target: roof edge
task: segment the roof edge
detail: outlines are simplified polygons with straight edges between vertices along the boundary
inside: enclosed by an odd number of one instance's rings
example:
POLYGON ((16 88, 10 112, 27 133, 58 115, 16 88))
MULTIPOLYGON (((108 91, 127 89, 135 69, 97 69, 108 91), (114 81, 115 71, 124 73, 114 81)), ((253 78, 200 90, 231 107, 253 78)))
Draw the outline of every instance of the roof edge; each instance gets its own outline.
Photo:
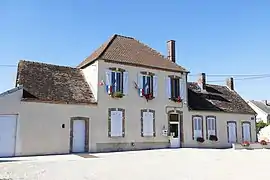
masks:
MULTIPOLYGON (((109 39, 109 40, 102 52, 100 52, 98 56, 92 61, 82 65, 78 65, 77 68, 84 68, 90 64, 90 63, 94 63, 96 60, 100 59, 100 58, 106 51, 112 43, 114 39, 119 35, 115 34, 109 39)), ((84 59, 85 61, 89 56, 84 59)), ((123 35, 122 37, 124 37, 123 35)))

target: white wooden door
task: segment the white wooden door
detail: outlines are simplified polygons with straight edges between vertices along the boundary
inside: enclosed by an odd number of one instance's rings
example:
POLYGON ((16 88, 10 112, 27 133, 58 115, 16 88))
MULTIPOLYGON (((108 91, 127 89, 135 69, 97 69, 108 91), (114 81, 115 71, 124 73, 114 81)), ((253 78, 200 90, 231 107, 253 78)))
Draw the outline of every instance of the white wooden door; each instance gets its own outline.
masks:
POLYGON ((86 133, 85 129, 86 129, 85 125, 85 121, 83 120, 74 120, 73 123, 73 137, 72 152, 84 152, 85 150, 85 133, 86 133))
POLYGON ((250 125, 249 123, 244 123, 242 124, 243 128, 242 126, 243 133, 242 131, 243 135, 243 141, 247 141, 250 142, 251 140, 250 136, 251 138, 250 125))
POLYGON ((171 134, 170 144, 171 148, 179 148, 180 146, 180 129, 179 122, 170 122, 170 136, 171 134))
POLYGON ((228 141, 231 143, 235 143, 237 141, 236 128, 236 123, 231 123, 233 122, 229 123, 228 124, 228 141))
POLYGON ((16 124, 17 116, 15 115, 0 115, 0 157, 14 156, 15 155, 16 133, 16 124))

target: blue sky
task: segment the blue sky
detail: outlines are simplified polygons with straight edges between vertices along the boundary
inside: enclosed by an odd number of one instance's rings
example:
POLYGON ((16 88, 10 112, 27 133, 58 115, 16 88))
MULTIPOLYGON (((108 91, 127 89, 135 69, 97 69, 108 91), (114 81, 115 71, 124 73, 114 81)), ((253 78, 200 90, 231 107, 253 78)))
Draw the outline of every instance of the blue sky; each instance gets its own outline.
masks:
MULTIPOLYGON (((20 59, 26 59, 62 65, 76 66, 95 49, 115 33, 133 37, 166 55, 166 40, 175 39, 177 48, 177 62, 189 70, 193 75, 202 72, 209 74, 269 74, 270 60, 270 10, 270 0, 255 1, 251 0, 229 0, 225 1, 207 0, 171 0, 165 1, 151 0, 145 1, 141 0, 131 1, 117 0, 113 1, 97 0, 60 0, 56 1, 50 0, 43 1, 29 0, 2 0, 0 6, 0 65, 16 65, 20 59)), ((235 81, 236 90, 246 99, 270 99, 270 94, 268 90, 270 86, 270 78, 239 80, 235 81)), ((0 92, 15 86, 16 67, 0 67, 0 92)), ((207 80, 214 81, 218 84, 224 84, 226 77, 214 77, 208 76, 207 80)), ((197 76, 190 76, 190 80, 196 80, 197 76)))

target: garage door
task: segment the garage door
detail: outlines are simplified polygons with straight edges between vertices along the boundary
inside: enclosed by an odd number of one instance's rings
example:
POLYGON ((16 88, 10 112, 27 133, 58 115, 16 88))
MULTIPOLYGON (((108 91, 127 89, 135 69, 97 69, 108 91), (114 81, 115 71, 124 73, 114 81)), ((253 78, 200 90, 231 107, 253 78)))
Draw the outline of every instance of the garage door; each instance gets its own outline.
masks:
POLYGON ((16 122, 17 116, 15 115, 0 115, 0 157, 13 156, 14 156, 15 152, 15 142, 16 132, 16 122))

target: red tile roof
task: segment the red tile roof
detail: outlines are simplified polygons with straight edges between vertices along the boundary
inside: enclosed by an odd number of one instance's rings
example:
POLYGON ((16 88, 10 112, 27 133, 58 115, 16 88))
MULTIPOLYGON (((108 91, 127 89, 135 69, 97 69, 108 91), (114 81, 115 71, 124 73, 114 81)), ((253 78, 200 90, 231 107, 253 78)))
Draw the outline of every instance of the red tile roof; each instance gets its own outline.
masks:
POLYGON ((155 50, 133 38, 119 35, 115 35, 111 37, 111 38, 95 51, 80 64, 79 64, 78 68, 82 68, 95 61, 99 59, 104 59, 102 60, 118 63, 146 67, 163 70, 179 72, 187 72, 187 70, 173 62, 168 59, 155 50))

